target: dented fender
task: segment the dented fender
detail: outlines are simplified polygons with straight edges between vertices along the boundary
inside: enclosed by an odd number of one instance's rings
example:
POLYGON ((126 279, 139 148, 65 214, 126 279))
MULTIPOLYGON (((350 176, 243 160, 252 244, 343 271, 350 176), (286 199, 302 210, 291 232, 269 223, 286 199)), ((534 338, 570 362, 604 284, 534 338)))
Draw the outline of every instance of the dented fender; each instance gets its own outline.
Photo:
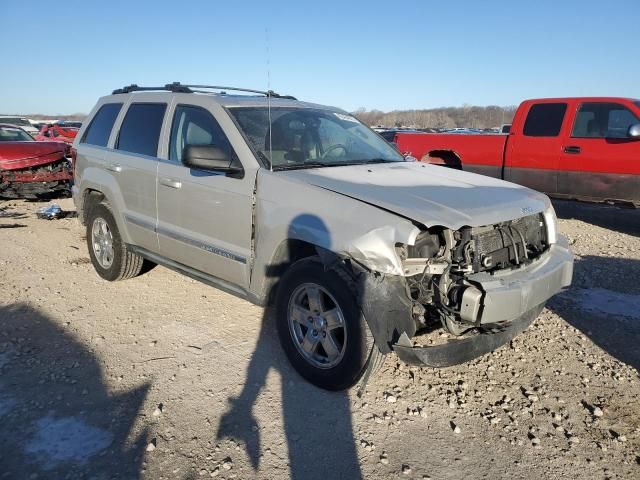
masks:
POLYGON ((269 278, 270 267, 284 261, 279 252, 286 250, 282 245, 292 241, 300 241, 332 252, 344 259, 351 259, 366 270, 386 275, 403 275, 402 263, 395 249, 395 244, 413 244, 421 230, 411 221, 396 214, 316 186, 310 185, 277 172, 262 169, 258 171, 255 204, 255 248, 251 274, 250 291, 256 298, 267 299, 271 282, 269 278))

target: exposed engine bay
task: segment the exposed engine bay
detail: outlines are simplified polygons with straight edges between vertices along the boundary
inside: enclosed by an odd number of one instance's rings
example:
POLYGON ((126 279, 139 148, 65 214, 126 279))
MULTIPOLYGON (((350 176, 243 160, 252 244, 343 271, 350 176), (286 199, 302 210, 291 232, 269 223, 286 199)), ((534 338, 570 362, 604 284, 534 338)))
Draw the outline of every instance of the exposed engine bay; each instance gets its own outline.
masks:
POLYGON ((49 164, 17 169, 7 170, 0 168, 0 198, 16 198, 37 199, 53 197, 67 197, 71 195, 71 185, 73 177, 72 165, 65 157, 49 164))
POLYGON ((516 269, 530 264, 549 248, 544 217, 541 213, 491 225, 479 227, 464 227, 456 231, 441 228, 423 231, 418 236, 414 245, 396 247, 403 264, 410 295, 413 302, 413 315, 419 329, 435 321, 440 322, 446 330, 457 336, 487 321, 482 319, 482 303, 484 293, 481 288, 469 279, 470 275, 482 272, 490 274, 516 269))

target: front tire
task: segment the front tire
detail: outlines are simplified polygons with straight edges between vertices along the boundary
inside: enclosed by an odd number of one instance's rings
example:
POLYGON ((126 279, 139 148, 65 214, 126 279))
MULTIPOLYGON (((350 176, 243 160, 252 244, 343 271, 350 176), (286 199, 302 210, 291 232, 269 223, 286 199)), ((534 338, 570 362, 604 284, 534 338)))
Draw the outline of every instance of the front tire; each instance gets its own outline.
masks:
POLYGON ((379 366, 383 356, 375 345, 367 324, 356 301, 356 293, 346 273, 338 270, 339 266, 327 270, 316 256, 295 262, 285 273, 279 285, 276 298, 277 328, 281 344, 291 364, 301 376, 318 387, 329 390, 342 390, 354 386, 362 378, 370 361, 379 366))
POLYGON ((122 240, 114 216, 108 204, 100 203, 92 206, 88 213, 86 224, 87 228, 86 233, 87 244, 91 261, 98 275, 107 281, 115 281, 127 279, 137 276, 141 272, 144 261, 142 257, 130 251, 126 244, 122 240))

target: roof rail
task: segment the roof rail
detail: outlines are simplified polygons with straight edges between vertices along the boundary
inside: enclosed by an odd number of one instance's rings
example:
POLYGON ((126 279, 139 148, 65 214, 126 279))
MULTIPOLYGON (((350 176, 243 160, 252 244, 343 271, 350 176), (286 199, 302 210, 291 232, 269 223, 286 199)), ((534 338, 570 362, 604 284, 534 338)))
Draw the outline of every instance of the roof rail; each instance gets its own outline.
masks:
POLYGON ((288 95, 281 95, 271 90, 265 91, 233 87, 202 85, 184 85, 179 82, 174 82, 160 87, 141 87, 136 84, 132 84, 119 89, 113 90, 112 94, 124 94, 139 91, 170 91, 176 93, 184 93, 205 92, 202 90, 192 90, 195 89, 207 89, 220 90, 224 94, 226 90, 259 94, 269 97, 286 99, 297 100, 295 97, 288 95))

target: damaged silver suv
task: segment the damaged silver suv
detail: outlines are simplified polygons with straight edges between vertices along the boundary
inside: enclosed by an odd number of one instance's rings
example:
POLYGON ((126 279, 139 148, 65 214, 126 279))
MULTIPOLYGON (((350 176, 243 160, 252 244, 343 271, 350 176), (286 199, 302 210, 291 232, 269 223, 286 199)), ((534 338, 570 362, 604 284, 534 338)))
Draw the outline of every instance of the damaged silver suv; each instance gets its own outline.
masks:
POLYGON ((404 362, 438 367, 461 363, 493 350, 519 334, 538 316, 547 300, 571 282, 573 259, 564 239, 557 234, 554 210, 546 196, 523 187, 487 177, 406 160, 388 143, 344 110, 299 101, 276 93, 174 83, 158 88, 128 86, 100 99, 74 141, 75 184, 72 191, 81 221, 86 224, 89 255, 98 275, 109 281, 131 278, 141 273, 144 261, 161 264, 261 305, 275 304, 278 335, 289 360, 302 376, 324 389, 347 389, 373 372, 387 353, 394 351, 404 362), (415 346, 412 338, 435 326, 458 337, 452 342, 429 347, 415 346))

